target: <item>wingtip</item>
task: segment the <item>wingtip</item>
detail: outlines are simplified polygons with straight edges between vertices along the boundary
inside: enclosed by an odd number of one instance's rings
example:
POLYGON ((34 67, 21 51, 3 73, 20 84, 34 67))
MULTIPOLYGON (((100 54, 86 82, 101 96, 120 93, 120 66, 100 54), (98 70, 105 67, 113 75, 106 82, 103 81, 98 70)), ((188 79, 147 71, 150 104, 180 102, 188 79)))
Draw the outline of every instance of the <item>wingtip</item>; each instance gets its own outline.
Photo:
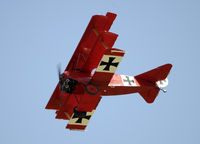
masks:
POLYGON ((169 63, 162 65, 157 68, 164 68, 171 69, 173 65, 169 63))
POLYGON ((117 14, 111 12, 107 12, 106 15, 107 16, 111 16, 116 18, 117 14))
POLYGON ((172 67, 174 66, 170 63, 166 63, 168 64, 164 64, 170 67, 172 67))

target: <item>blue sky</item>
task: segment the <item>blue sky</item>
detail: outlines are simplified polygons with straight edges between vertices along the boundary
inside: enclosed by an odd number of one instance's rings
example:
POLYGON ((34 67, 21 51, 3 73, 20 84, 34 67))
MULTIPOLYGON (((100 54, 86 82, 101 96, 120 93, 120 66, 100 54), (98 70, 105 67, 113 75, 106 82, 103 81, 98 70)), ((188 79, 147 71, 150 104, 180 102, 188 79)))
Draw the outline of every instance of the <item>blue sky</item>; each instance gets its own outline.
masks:
POLYGON ((0 76, 0 94, 1 98, 0 105, 1 116, 0 125, 0 143, 5 144, 12 144, 16 143, 25 144, 36 144, 46 143, 50 144, 61 143, 72 143, 103 144, 108 143, 119 144, 123 143, 152 144, 173 144, 177 143, 186 144, 190 143, 195 144, 199 144, 200 122, 199 109, 200 111, 199 76, 200 70, 199 66, 200 28, 200 2, 196 0, 128 0, 124 1, 120 0, 106 0, 96 1, 88 0, 80 1, 76 0, 72 1, 66 0, 36 0, 32 1, 28 0, 0 0, 0 63, 1 67, 0 76), (173 67, 169 77, 169 84, 167 88, 168 92, 165 94, 161 92, 156 100, 153 104, 148 104, 137 94, 124 95, 115 97, 103 97, 87 128, 88 132, 77 132, 66 130, 65 128, 67 121, 53 119, 55 116, 54 111, 48 111, 44 109, 58 81, 56 67, 58 63, 61 63, 63 71, 67 65, 92 15, 99 14, 105 15, 109 11, 118 15, 111 29, 112 32, 120 34, 114 46, 128 52, 123 59, 116 73, 119 74, 136 75, 144 72, 166 63, 172 63, 173 67))

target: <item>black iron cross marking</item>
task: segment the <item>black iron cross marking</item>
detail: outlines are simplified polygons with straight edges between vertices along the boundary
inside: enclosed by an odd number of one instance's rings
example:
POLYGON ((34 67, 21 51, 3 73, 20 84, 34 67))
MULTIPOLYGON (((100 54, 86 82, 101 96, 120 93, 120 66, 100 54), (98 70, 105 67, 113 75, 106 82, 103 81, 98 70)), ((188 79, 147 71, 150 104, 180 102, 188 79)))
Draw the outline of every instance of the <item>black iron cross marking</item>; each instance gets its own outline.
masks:
POLYGON ((109 61, 108 62, 102 61, 101 60, 100 66, 105 65, 106 65, 104 69, 102 70, 109 71, 110 71, 110 66, 112 66, 117 67, 119 63, 120 62, 113 63, 113 60, 116 58, 114 57, 109 57, 109 61))
POLYGON ((77 118, 79 119, 74 123, 82 123, 82 119, 87 119, 88 121, 91 117, 91 115, 87 115, 86 116, 87 112, 82 112, 76 111, 73 116, 72 119, 77 118))
POLYGON ((128 82, 129 84, 130 86, 132 81, 133 84, 134 82, 134 80, 130 80, 128 75, 127 77, 126 75, 126 79, 123 79, 124 82, 128 82))

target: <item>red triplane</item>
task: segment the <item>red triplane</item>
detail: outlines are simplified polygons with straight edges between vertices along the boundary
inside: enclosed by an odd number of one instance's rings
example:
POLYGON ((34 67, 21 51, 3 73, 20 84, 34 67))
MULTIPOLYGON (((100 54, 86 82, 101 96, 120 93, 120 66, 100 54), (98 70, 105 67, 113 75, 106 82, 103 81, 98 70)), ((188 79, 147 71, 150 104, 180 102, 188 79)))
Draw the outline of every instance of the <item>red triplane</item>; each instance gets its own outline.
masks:
POLYGON ((172 66, 171 64, 166 64, 152 70, 136 76, 131 76, 114 74, 121 60, 125 53, 125 51, 116 48, 112 48, 118 36, 117 34, 109 32, 109 30, 113 22, 117 15, 112 13, 107 13, 106 16, 100 15, 96 15, 91 18, 90 22, 69 63, 63 74, 61 74, 59 69, 59 82, 56 87, 45 109, 51 109, 56 110, 56 119, 60 119, 69 120, 68 125, 65 127, 72 130, 85 130, 86 127, 97 106, 101 99, 101 96, 121 95, 133 93, 137 92, 142 96, 146 102, 151 103, 154 101, 160 90, 167 92, 163 89, 168 83, 167 77, 172 66), (96 68, 95 73, 91 72, 96 68))

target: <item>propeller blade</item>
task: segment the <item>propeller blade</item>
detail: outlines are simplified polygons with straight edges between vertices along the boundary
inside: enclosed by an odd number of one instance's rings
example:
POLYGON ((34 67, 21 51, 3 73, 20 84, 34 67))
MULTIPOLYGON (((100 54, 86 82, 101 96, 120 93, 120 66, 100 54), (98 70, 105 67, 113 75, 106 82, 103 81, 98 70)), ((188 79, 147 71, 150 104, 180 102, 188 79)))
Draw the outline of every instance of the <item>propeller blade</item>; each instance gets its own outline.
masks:
POLYGON ((59 80, 60 81, 62 75, 61 72, 61 66, 60 62, 57 66, 57 69, 59 80))

